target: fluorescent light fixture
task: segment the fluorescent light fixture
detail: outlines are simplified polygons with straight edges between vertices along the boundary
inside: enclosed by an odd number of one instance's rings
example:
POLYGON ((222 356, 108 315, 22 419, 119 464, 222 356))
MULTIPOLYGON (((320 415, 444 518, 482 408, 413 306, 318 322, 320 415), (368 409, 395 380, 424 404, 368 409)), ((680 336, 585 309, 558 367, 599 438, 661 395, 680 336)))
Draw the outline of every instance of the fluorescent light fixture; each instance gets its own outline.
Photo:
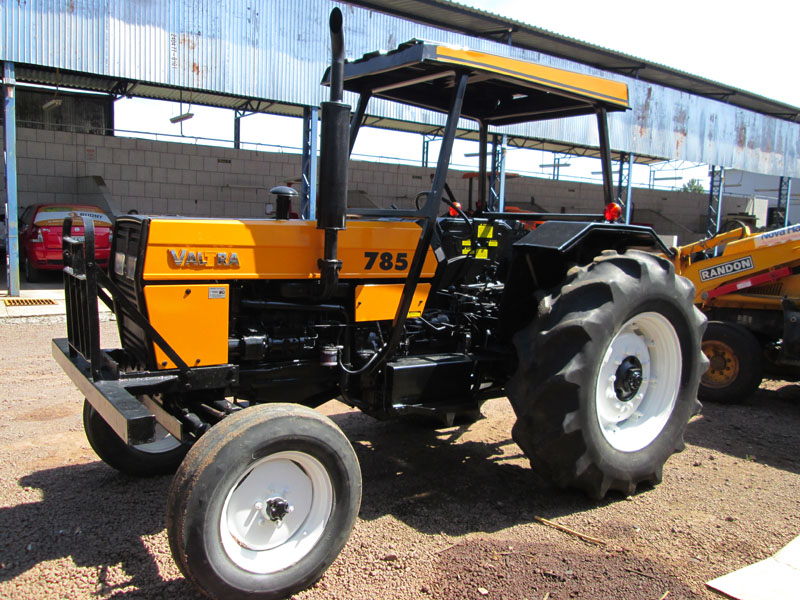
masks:
POLYGON ((669 177, 653 177, 653 180, 656 181, 679 180, 683 179, 683 177, 681 176, 671 176, 669 177))
POLYGON ((169 119, 171 123, 176 124, 187 120, 193 118, 194 113, 188 112, 174 116, 169 119))
POLYGON ((42 110, 45 112, 52 110, 58 107, 62 104, 62 99, 53 98, 42 105, 42 110))
POLYGON ((564 163, 540 164, 539 166, 540 168, 557 167, 567 167, 571 166, 570 163, 566 162, 564 163))

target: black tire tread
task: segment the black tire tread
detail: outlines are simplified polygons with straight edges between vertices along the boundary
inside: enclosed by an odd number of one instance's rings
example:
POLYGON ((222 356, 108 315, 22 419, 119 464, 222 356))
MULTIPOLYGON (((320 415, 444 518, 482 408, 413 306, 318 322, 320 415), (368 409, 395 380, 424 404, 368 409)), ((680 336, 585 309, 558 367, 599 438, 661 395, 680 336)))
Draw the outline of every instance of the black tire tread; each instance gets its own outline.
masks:
MULTIPOLYGON (((196 589, 212 597, 273 599, 282 598, 292 593, 269 591, 262 592, 225 590, 217 594, 206 589, 197 574, 200 569, 205 574, 212 565, 205 563, 193 566, 190 562, 197 562, 197 557, 191 560, 187 555, 186 532, 189 518, 197 525, 199 516, 193 509, 208 502, 206 498, 193 498, 193 489, 207 469, 220 469, 215 463, 240 436, 271 421, 284 418, 314 419, 336 435, 347 445, 358 474, 353 511, 349 522, 333 523, 348 537, 359 509, 361 493, 361 481, 357 458, 346 437, 331 420, 310 408, 298 405, 277 403, 252 407, 233 414, 214 426, 196 442, 174 476, 167 501, 166 520, 168 539, 174 560, 182 573, 196 589)), ((297 591, 313 584, 336 557, 341 549, 335 543, 317 574, 298 582, 297 591)), ((218 581, 223 588, 229 584, 218 581)), ((325 536, 333 538, 336 534, 325 536)))
POLYGON ((85 433, 91 447, 100 459, 113 468, 127 475, 137 477, 152 477, 172 474, 177 470, 188 449, 188 445, 182 445, 168 451, 159 454, 144 452, 126 444, 111 428, 89 402, 85 400, 83 410, 83 423, 85 433))
MULTIPOLYGON (((608 250, 587 265, 572 268, 560 286, 541 296, 538 308, 538 318, 517 333, 514 339, 520 365, 505 388, 518 417, 512 432, 513 438, 529 458, 534 471, 563 488, 578 488, 594 498, 603 498, 610 489, 631 495, 639 483, 655 484, 661 481, 663 459, 648 465, 646 469, 620 474, 602 463, 587 446, 581 423, 580 389, 587 384, 586 378, 592 358, 587 348, 607 340, 609 315, 639 288, 669 290, 686 310, 688 325, 699 343, 706 319, 693 305, 694 289, 689 281, 676 275, 672 264, 667 260, 642 252, 631 250, 622 255, 608 250)), ((704 357, 698 357, 685 380, 684 393, 690 396, 686 402, 686 421, 701 408, 695 395, 701 374, 705 371, 704 357)), ((683 450, 683 427, 672 443, 671 452, 683 450)))
POLYGON ((742 402, 751 396, 759 387, 763 379, 763 368, 762 347, 755 335, 745 327, 736 323, 720 321, 710 321, 703 337, 703 341, 718 340, 729 346, 739 357, 740 374, 730 385, 724 388, 713 388, 703 385, 702 379, 698 393, 700 400, 733 404, 742 402))

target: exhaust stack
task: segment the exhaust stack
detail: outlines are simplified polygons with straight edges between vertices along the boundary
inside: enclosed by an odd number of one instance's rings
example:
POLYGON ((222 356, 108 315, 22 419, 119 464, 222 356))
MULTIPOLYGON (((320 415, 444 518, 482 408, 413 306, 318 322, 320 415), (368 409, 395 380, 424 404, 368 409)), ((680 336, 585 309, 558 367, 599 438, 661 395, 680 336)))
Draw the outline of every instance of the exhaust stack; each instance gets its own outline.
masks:
POLYGON ((330 78, 330 100, 321 104, 321 115, 320 170, 316 210, 317 228, 325 230, 324 255, 318 262, 321 274, 321 298, 325 299, 330 297, 336 289, 341 262, 338 258, 338 231, 345 229, 347 201, 349 148, 350 105, 343 103, 344 40, 342 28, 343 18, 339 8, 334 8, 330 15, 329 23, 332 51, 330 78))

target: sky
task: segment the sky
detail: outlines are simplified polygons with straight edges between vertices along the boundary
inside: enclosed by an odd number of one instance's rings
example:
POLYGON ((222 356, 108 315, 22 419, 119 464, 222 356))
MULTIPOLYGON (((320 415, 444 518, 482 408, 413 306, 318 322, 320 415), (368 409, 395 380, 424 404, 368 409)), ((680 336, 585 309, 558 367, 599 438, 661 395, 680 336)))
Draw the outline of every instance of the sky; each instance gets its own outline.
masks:
POLYGON ((797 27, 800 22, 800 3, 795 0, 679 0, 614 3, 591 0, 571 0, 564 2, 537 0, 454 0, 461 3, 554 32, 681 70, 763 96, 800 107, 800 80, 797 63, 798 53, 797 27))
MULTIPOLYGON (((615 4, 593 0, 571 0, 567 3, 539 0, 455 0, 468 5, 570 37, 661 64, 772 99, 800 107, 800 77, 794 60, 798 55, 795 31, 800 18, 800 3, 796 0, 762 0, 758 2, 738 0, 673 0, 656 3, 651 0, 615 4)), ((233 127, 233 111, 136 99, 118 101, 115 108, 117 129, 140 129, 142 104, 147 104, 148 129, 160 131, 160 140, 186 141, 179 136, 197 136, 220 139, 219 145, 230 145, 233 127), (196 117, 179 125, 169 124, 169 118, 189 109, 196 117)), ((411 164, 421 164, 422 141, 419 135, 363 128, 354 151, 354 158, 376 160, 390 148, 392 156, 411 164)), ((264 143, 296 148, 301 144, 301 120, 254 114, 242 120, 242 139, 248 143, 242 147, 269 149, 264 143)), ((693 178, 700 179, 707 186, 707 166, 670 163, 663 172, 655 173, 643 165, 634 168, 634 185, 679 186, 693 178)), ((507 154, 507 170, 546 177, 552 176, 553 156, 539 152, 515 150, 507 154)), ((560 170, 561 178, 598 179, 599 162, 589 159, 569 158, 569 166, 560 170)), ((476 144, 458 142, 453 155, 453 164, 467 170, 476 168, 476 144)), ((438 147, 432 144, 430 152, 434 158, 438 147)))

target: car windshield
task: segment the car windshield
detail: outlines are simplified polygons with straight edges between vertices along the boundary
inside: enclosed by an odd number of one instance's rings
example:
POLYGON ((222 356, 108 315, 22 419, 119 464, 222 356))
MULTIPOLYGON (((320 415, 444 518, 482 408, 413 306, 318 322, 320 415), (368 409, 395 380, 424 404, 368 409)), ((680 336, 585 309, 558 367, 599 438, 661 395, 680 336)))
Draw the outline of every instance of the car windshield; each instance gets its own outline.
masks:
POLYGON ((110 219, 96 207, 86 206, 62 206, 55 205, 41 207, 37 212, 33 223, 38 226, 56 226, 61 225, 65 218, 72 217, 76 225, 81 225, 80 217, 87 217, 92 219, 96 226, 110 227, 111 223, 110 219))

